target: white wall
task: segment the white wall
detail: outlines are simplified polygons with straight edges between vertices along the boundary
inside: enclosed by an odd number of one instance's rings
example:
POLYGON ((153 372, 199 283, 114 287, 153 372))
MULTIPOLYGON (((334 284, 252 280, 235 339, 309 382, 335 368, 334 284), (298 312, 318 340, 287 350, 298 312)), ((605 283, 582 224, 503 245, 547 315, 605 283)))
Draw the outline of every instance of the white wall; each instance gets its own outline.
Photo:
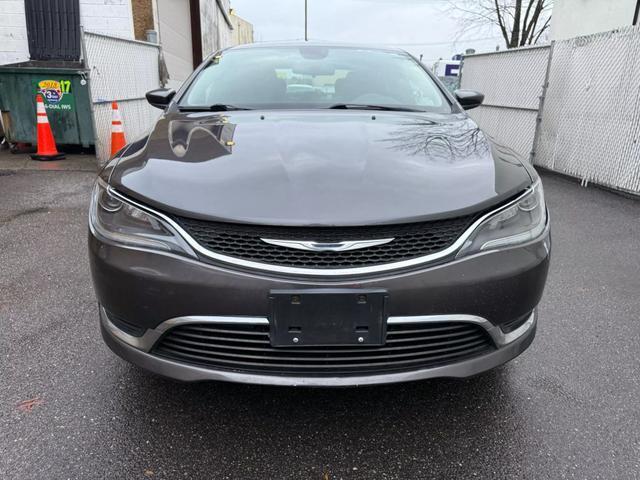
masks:
POLYGON ((637 0, 554 0, 551 29, 551 40, 561 40, 615 29, 632 25, 637 0))
POLYGON ((24 0, 0 0, 0 13, 2 11, 0 25, 0 65, 25 61, 29 59, 28 46, 25 15, 24 10, 24 0))
POLYGON ((165 61, 169 75, 168 87, 177 89, 193 70, 193 59, 191 35, 191 22, 189 0, 157 0, 157 8, 159 35, 159 39, 162 46, 165 61))
MULTIPOLYGON (((189 0, 156 0, 159 37, 170 78, 167 87, 178 88, 193 70, 192 42, 190 17, 189 0)), ((220 8, 221 3, 226 11, 229 12, 229 0, 200 0, 200 16, 202 47, 202 55, 204 59, 216 50, 232 45, 232 31, 220 8)), ((230 14, 226 16, 231 20, 230 14)))
MULTIPOLYGON (((80 17, 81 25, 88 31, 129 38, 134 38, 133 19, 131 5, 131 0, 80 0, 80 17)), ((29 56, 24 5, 24 0, 0 0, 0 51, 0 65, 28 60, 29 56)))
POLYGON ((133 16, 132 13, 131 0, 80 0, 80 22, 86 31, 127 38, 134 38, 133 16))

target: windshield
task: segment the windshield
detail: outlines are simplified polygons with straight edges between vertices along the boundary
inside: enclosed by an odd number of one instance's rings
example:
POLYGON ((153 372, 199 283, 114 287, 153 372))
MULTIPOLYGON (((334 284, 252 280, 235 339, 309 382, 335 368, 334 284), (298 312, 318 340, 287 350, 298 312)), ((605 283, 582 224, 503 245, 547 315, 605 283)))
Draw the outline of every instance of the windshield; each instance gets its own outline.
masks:
POLYGON ((306 46, 297 47, 265 47, 230 50, 215 58, 197 75, 179 102, 181 108, 205 108, 224 105, 237 108, 268 109, 320 108, 357 108, 361 106, 382 106, 391 108, 446 113, 451 113, 451 105, 432 79, 414 59, 405 53, 361 48, 306 46))

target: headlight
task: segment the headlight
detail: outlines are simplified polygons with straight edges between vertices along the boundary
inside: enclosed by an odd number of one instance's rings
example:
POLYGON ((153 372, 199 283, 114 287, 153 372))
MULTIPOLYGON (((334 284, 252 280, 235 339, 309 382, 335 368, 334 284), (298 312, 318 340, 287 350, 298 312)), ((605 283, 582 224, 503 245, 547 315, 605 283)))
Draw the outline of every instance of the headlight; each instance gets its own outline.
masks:
POLYGON ((547 215, 542 185, 539 179, 527 194, 514 204, 483 221, 465 243, 456 257, 463 256, 500 247, 521 244, 538 237, 545 229, 547 221, 547 215))
POLYGON ((123 245, 141 247, 195 256, 194 252, 182 237, 169 225, 161 219, 117 198, 109 192, 107 184, 100 177, 95 184, 92 196, 89 218, 90 227, 96 236, 104 240, 123 245))

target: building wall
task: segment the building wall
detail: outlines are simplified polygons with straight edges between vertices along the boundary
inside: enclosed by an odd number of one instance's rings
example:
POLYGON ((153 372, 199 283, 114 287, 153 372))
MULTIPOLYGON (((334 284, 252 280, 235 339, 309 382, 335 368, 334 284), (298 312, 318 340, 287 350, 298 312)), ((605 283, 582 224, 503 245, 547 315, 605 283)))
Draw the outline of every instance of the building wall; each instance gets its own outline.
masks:
MULTIPOLYGON (((170 86, 174 87, 180 85, 193 69, 189 0, 80 0, 81 24, 86 31, 127 38, 136 38, 134 31, 134 17, 132 13, 132 2, 138 13, 137 36, 142 37, 144 28, 152 24, 153 9, 155 8, 160 40, 171 79, 170 86), (149 14, 149 5, 151 5, 151 18, 149 14)), ((200 0, 202 48, 203 58, 220 49, 239 43, 248 43, 253 41, 253 28, 250 23, 230 13, 229 0, 200 0)), ((24 0, 0 0, 0 12, 4 12, 0 21, 0 64, 5 64, 29 60, 28 46, 24 8, 24 0)))
POLYGON ((551 40, 561 40, 615 29, 632 25, 637 2, 637 0, 554 0, 551 29, 551 40))
MULTIPOLYGON (((155 0, 159 37, 170 78, 167 87, 178 88, 191 73, 193 69, 192 36, 189 0, 155 0)), ((230 14, 229 0, 199 0, 202 53, 203 59, 221 48, 225 48, 234 44, 233 26, 234 22, 234 16, 230 14)), ((243 23, 245 43, 252 40, 252 25, 240 19, 243 23)))
POLYGON ((132 11, 131 0, 80 0, 80 21, 85 30, 93 32, 126 38, 134 38, 134 29, 132 11))
POLYGON ((14 63, 28 60, 29 56, 24 5, 24 0, 0 0, 0 12, 2 12, 0 24, 0 64, 14 63))
POLYGON ((157 0, 157 10, 159 30, 159 38, 170 79, 167 86, 171 88, 177 89, 193 70, 193 57, 191 35, 191 20, 189 4, 189 0, 157 0))
MULTIPOLYGON (((134 31, 131 4, 131 0, 80 0, 80 17, 81 25, 88 31, 129 38, 134 38, 134 31)), ((25 61, 29 59, 24 0, 0 0, 0 54, 0 64, 4 64, 25 61)))
POLYGON ((202 43, 202 53, 204 58, 218 50, 233 45, 232 27, 227 21, 231 22, 229 0, 200 0, 201 25, 202 43))
POLYGON ((240 17, 232 10, 231 17, 234 28, 232 32, 232 41, 233 45, 253 43, 254 39, 253 34, 253 25, 249 22, 240 17))

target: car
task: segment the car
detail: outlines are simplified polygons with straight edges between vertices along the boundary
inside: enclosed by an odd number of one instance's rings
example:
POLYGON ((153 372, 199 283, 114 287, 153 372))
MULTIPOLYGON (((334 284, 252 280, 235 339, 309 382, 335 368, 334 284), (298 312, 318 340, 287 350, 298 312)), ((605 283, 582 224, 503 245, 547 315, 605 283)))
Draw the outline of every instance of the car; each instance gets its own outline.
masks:
POLYGON ((464 378, 497 367, 522 353, 533 341, 537 326, 537 308, 545 286, 551 251, 549 217, 539 176, 529 163, 507 146, 498 144, 485 135, 465 111, 481 104, 484 96, 476 91, 460 90, 451 95, 418 60, 402 50, 340 44, 297 42, 238 46, 208 56, 178 91, 159 89, 147 93, 148 102, 164 111, 148 135, 123 147, 101 171, 93 189, 89 215, 89 256, 103 339, 116 355, 151 372, 182 381, 226 381, 268 385, 331 387, 381 384, 444 377, 464 378), (331 94, 316 95, 287 85, 322 84, 331 94))

